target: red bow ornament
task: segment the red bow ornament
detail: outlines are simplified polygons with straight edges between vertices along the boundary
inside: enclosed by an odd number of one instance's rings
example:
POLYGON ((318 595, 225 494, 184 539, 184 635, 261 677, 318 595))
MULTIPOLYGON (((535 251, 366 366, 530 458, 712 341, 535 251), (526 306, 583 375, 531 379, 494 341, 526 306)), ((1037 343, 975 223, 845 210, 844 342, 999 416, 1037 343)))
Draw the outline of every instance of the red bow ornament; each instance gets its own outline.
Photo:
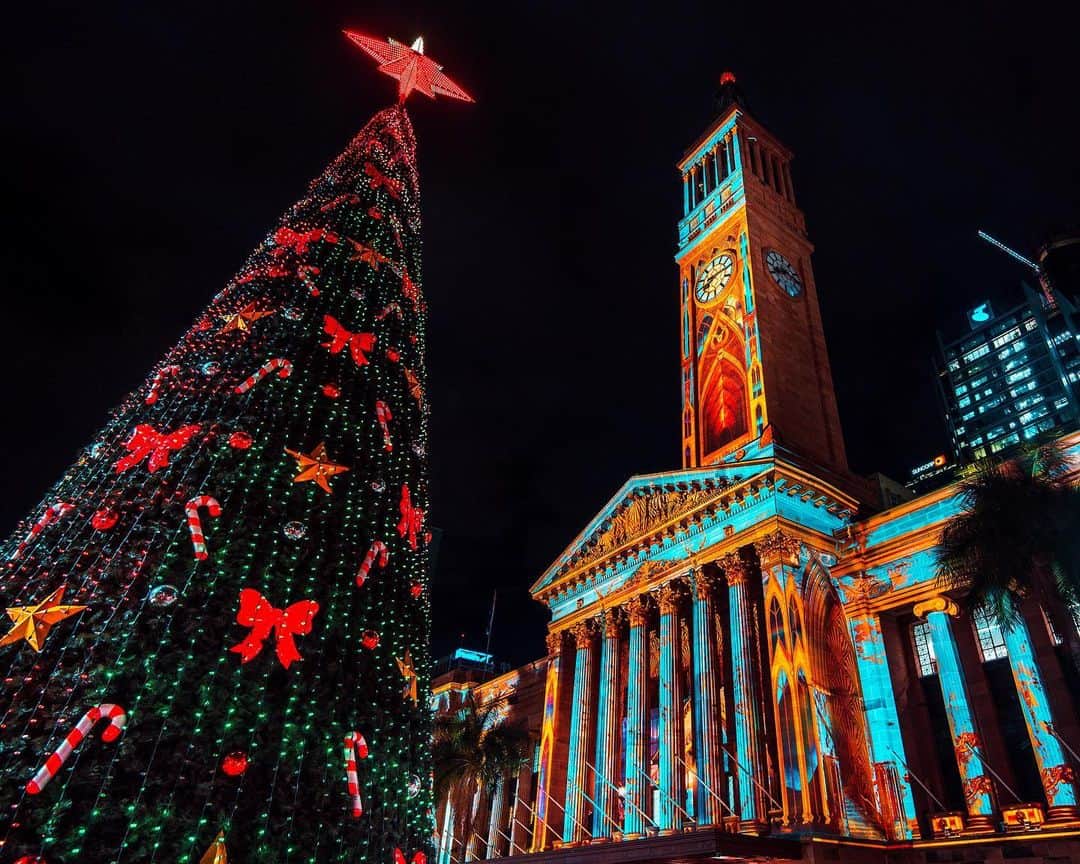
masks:
POLYGON ((169 464, 170 453, 186 446, 195 435, 199 433, 201 427, 197 424, 185 425, 171 433, 161 433, 148 424, 138 424, 124 445, 129 453, 116 462, 114 468, 116 473, 121 473, 137 465, 149 455, 148 470, 153 473, 169 464))
POLYGON ((288 227, 282 227, 277 230, 274 237, 274 242, 277 248, 273 250, 272 255, 279 256, 290 250, 299 256, 307 253, 309 246, 313 243, 321 240, 331 244, 336 244, 339 238, 336 233, 320 228, 300 232, 288 227))
POLYGON ((407 536, 411 549, 415 550, 418 548, 417 535, 423 528, 424 510, 412 506, 410 489, 407 484, 403 484, 401 492, 400 509, 402 517, 397 526, 397 530, 402 539, 407 536))
POLYGON ((400 199, 401 191, 401 183, 391 178, 382 172, 371 162, 366 162, 363 169, 369 178, 368 184, 371 189, 376 191, 380 188, 385 188, 388 194, 395 199, 400 199))
POLYGON ((244 640, 229 650, 241 654, 241 663, 247 663, 260 653, 266 640, 273 632, 276 636, 276 652, 279 660, 286 669, 295 661, 302 659, 293 640, 293 635, 305 635, 311 632, 313 619, 319 610, 318 603, 310 600, 299 601, 284 609, 277 609, 255 589, 245 588, 239 593, 239 608, 236 618, 238 624, 250 628, 250 632, 244 640))
POLYGON ((377 271, 380 264, 386 263, 390 263, 390 259, 383 255, 373 248, 351 238, 346 238, 353 248, 353 253, 348 260, 353 261, 358 261, 362 263, 366 263, 371 269, 377 271))
POLYGON ((324 330, 331 338, 331 342, 321 343, 323 347, 328 348, 331 354, 339 354, 347 346, 356 365, 361 366, 369 364, 365 352, 373 349, 376 339, 374 333, 354 333, 345 328, 332 316, 327 314, 324 319, 324 330))

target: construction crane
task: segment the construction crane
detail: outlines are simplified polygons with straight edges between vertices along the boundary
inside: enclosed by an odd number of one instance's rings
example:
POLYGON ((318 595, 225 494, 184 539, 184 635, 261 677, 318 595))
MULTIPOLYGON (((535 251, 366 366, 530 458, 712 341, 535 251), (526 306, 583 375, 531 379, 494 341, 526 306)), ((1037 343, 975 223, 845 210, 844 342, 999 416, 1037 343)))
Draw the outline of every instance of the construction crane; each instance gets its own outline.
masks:
POLYGON ((1045 302, 1048 308, 1054 308, 1056 304, 1051 288, 1049 276, 1045 270, 1040 265, 1007 246, 982 230, 978 230, 978 236, 1007 254, 1011 257, 1029 267, 1035 273, 1044 296, 1045 302))

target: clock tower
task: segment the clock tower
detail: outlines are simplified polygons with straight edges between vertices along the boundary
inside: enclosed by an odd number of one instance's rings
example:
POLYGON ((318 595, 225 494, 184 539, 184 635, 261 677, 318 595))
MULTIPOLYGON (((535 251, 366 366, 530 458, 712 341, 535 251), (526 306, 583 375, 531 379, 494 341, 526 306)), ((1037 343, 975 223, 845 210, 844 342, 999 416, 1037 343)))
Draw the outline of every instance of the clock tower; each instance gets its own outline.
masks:
POLYGON ((697 467, 724 461, 757 443, 773 441, 812 462, 842 474, 847 473, 846 459, 810 257, 813 249, 806 235, 804 216, 796 205, 789 167, 793 153, 750 115, 732 73, 723 73, 717 115, 710 127, 685 154, 678 166, 682 175, 684 211, 679 227, 677 260, 681 292, 681 342, 683 466, 697 467))

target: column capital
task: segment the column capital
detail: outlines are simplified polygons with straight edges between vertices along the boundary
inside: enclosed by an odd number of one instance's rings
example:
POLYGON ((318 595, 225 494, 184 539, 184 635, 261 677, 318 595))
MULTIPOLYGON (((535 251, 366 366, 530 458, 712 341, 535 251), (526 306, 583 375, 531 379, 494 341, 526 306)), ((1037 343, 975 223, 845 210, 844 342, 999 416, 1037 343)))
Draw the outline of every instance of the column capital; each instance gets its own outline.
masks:
POLYGON ((699 568, 694 571, 692 578, 692 582, 695 595, 699 600, 705 600, 712 596, 714 596, 719 585, 719 581, 714 573, 706 572, 703 569, 699 568))
POLYGON ((625 609, 631 627, 638 627, 647 624, 648 616, 652 605, 647 594, 643 593, 633 597, 624 604, 622 608, 625 609))
POLYGON ((780 563, 793 565, 797 564, 801 544, 798 539, 781 530, 777 530, 755 542, 754 547, 758 555, 763 567, 770 567, 780 563))
POLYGON ((686 594, 682 579, 673 579, 660 587, 656 592, 658 606, 662 615, 677 612, 686 594))
POLYGON ((553 656, 561 654, 562 650, 565 631, 561 631, 550 632, 546 635, 545 640, 548 656, 553 656))
POLYGON ((925 618, 928 613, 933 612, 943 612, 952 617, 956 617, 959 613, 959 608, 955 602, 948 598, 941 595, 916 603, 913 609, 913 614, 919 619, 925 618))
POLYGON ((570 628, 570 632, 578 649, 585 648, 590 645, 595 634, 595 628, 591 619, 582 621, 570 628))
POLYGON ((730 586, 742 584, 746 582, 749 571, 749 566, 738 552, 731 552, 720 557, 717 562, 723 570, 725 579, 730 586))
POLYGON ((621 634, 625 621, 625 616, 623 610, 617 606, 604 611, 602 618, 603 635, 607 638, 616 638, 621 634))

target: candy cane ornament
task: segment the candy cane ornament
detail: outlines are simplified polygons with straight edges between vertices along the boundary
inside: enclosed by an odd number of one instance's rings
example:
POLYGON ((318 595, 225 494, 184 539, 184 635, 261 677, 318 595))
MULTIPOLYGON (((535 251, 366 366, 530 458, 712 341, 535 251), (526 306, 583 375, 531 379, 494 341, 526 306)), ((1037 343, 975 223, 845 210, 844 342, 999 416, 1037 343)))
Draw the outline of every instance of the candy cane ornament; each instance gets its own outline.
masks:
POLYGON ((290 360, 283 358, 273 358, 265 363, 254 373, 234 388, 237 394, 242 394, 248 391, 264 378, 276 370, 279 378, 286 378, 290 376, 293 368, 290 360))
POLYGON ((109 721, 100 738, 107 743, 117 739, 123 731, 126 721, 126 712, 122 707, 109 703, 102 703, 86 712, 57 749, 47 760, 27 785, 25 790, 31 795, 37 795, 43 790, 98 721, 103 718, 109 721))
POLYGON ((153 379, 148 393, 144 401, 148 405, 152 405, 156 403, 159 397, 162 384, 166 376, 177 374, 180 370, 179 365, 167 365, 158 370, 153 379))
POLYGON ((205 507, 211 517, 219 517, 222 511, 219 503, 214 497, 203 495, 194 498, 187 502, 185 509, 189 529, 193 542, 195 558, 200 561, 205 560, 209 557, 200 517, 198 512, 200 507, 205 507))
POLYGON ((392 415, 388 406, 384 401, 378 400, 375 404, 375 410, 377 419, 381 427, 383 436, 383 449, 388 452, 393 450, 393 445, 389 430, 388 422, 392 419, 392 415))
POLYGON ((50 505, 43 514, 31 528, 27 536, 19 545, 10 558, 11 561, 20 556, 31 541, 46 527, 75 509, 75 505, 62 501, 50 505))
POLYGON ((320 268, 312 265, 303 265, 297 268, 297 276, 308 289, 311 296, 318 296, 319 290, 310 276, 320 274, 320 268))
POLYGON ((380 569, 385 568, 388 562, 388 550, 385 544, 381 540, 376 540, 372 544, 361 563, 356 576, 356 583, 358 587, 362 587, 366 580, 369 572, 372 566, 376 561, 377 555, 377 565, 380 569))
POLYGON ((352 814, 354 819, 360 818, 363 813, 363 808, 359 790, 359 785, 357 769, 357 759, 367 759, 369 750, 365 738, 358 732, 352 732, 345 737, 345 755, 348 791, 352 801, 352 814))

